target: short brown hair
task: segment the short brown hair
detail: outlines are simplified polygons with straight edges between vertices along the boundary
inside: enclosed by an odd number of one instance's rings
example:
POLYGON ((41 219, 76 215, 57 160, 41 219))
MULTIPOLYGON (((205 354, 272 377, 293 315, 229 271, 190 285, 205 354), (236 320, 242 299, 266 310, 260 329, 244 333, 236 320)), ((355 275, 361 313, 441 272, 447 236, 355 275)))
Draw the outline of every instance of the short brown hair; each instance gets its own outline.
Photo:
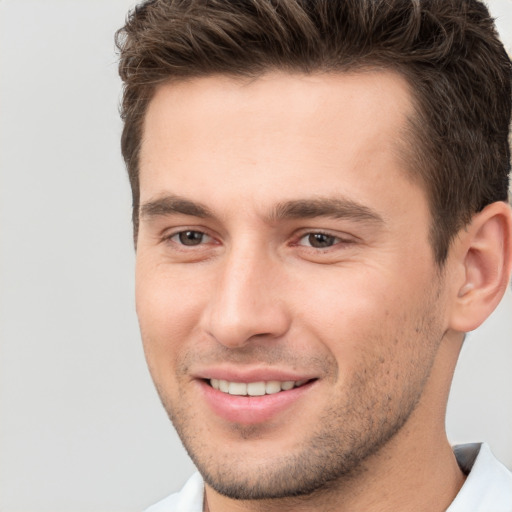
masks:
POLYGON ((395 70, 408 80, 417 110, 408 141, 410 171, 421 179, 427 191, 432 217, 431 240, 436 260, 441 265, 446 258, 451 240, 473 215, 492 202, 507 200, 510 165, 509 127, 511 112, 511 62, 498 37, 493 20, 484 4, 476 0, 150 0, 139 5, 129 14, 125 26, 115 34, 120 56, 119 70, 124 86, 121 115, 124 121, 122 150, 132 186, 134 233, 137 237, 139 208, 139 156, 146 110, 157 86, 163 82, 216 74, 254 77, 273 69, 303 73, 351 71, 382 68, 395 70))

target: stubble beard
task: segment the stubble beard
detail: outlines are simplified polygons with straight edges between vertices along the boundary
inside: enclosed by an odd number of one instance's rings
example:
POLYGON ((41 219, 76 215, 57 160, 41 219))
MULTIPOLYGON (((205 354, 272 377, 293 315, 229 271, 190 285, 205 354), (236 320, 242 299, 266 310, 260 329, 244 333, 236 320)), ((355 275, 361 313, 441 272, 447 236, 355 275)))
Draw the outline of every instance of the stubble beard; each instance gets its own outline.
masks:
MULTIPOLYGON (((251 463, 244 454, 229 451, 231 446, 224 446, 208 436, 208 429, 191 409, 185 396, 173 402, 163 389, 157 388, 162 402, 188 453, 207 484, 221 495, 237 500, 263 500, 309 496, 336 489, 366 471, 366 459, 376 454, 402 429, 419 402, 444 333, 436 327, 436 308, 432 307, 408 333, 394 333, 405 335, 416 334, 410 342, 423 346, 412 355, 401 379, 402 387, 388 388, 381 386, 386 372, 382 359, 376 359, 355 373, 341 399, 334 397, 333 403, 325 409, 312 432, 307 435, 291 450, 279 457, 251 463)), ((248 443, 264 436, 265 427, 236 425, 233 429, 239 440, 243 439, 248 443)), ((325 362, 330 368, 330 374, 337 373, 336 360, 325 362)), ((303 426, 299 423, 293 427, 300 430, 303 426)), ((394 357, 391 351, 387 357, 394 357)))

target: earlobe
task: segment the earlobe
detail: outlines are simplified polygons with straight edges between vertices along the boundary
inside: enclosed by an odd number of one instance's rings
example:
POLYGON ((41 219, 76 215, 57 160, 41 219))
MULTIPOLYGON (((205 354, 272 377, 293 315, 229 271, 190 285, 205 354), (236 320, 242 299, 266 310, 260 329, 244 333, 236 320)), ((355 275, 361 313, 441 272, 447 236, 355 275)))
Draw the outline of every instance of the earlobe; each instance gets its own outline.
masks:
POLYGON ((476 329, 492 312, 500 301, 510 281, 512 262, 512 213, 510 207, 504 202, 496 202, 489 205, 473 217, 471 222, 457 242, 459 246, 458 262, 462 277, 456 284, 456 296, 451 314, 451 328, 457 331, 466 332, 476 329))

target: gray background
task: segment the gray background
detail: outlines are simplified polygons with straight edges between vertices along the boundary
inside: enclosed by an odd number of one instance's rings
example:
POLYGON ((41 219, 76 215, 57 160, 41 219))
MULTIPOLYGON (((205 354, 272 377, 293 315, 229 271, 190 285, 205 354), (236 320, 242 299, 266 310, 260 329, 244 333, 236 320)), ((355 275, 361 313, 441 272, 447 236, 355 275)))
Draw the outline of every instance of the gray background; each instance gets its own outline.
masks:
MULTIPOLYGON (((64 512, 137 511, 179 487, 193 470, 153 390, 143 359, 134 308, 129 186, 119 152, 120 123, 117 112, 120 93, 112 33, 122 25, 126 11, 134 3, 124 0, 0 0, 0 363, 0 512, 64 512)), ((487 439, 495 453, 512 469, 512 295, 511 291, 488 323, 469 337, 458 368, 449 407, 448 428, 453 443, 487 439)), ((508 46, 512 46, 512 1, 498 0, 490 2, 508 46)))

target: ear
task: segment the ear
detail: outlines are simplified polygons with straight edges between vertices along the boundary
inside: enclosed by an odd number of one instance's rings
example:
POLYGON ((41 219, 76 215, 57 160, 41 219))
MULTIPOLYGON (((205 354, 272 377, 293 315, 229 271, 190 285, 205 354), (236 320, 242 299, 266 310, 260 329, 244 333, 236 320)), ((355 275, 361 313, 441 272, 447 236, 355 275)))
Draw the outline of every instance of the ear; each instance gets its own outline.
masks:
POLYGON ((470 224, 466 229, 462 230, 454 244, 455 265, 458 270, 456 274, 453 307, 451 311, 451 317, 450 328, 460 332, 466 332, 476 329, 493 311, 500 301, 509 283, 512 269, 512 210, 505 202, 496 202, 487 206, 480 212, 474 216, 470 224))

